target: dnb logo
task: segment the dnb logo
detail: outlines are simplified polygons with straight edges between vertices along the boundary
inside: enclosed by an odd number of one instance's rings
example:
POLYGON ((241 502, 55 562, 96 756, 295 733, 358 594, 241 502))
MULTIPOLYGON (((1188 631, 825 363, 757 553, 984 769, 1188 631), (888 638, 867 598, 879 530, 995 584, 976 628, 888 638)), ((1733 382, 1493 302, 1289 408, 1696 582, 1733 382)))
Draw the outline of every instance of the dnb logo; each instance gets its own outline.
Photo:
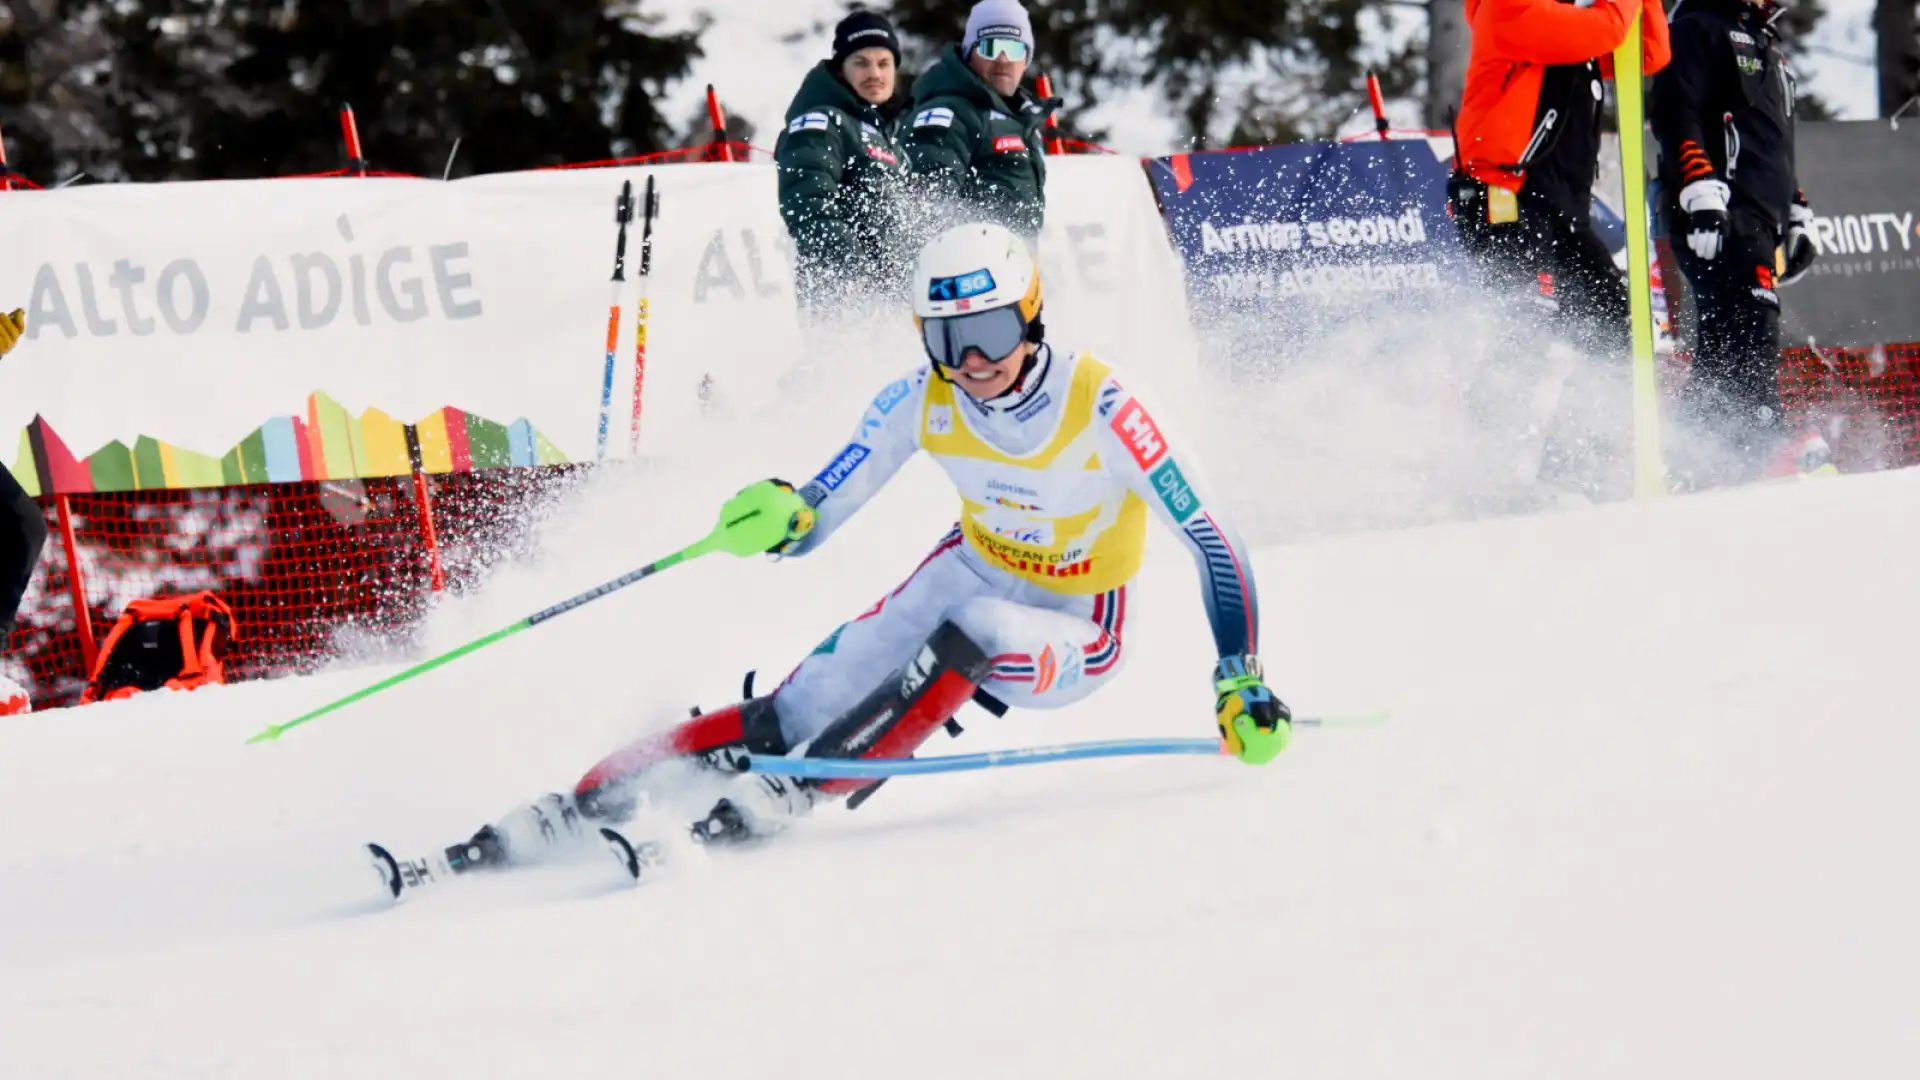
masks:
POLYGON ((934 278, 929 282, 928 301, 949 302, 970 298, 991 292, 997 287, 991 272, 984 268, 970 273, 950 277, 934 278))
POLYGON ((1165 440, 1154 421, 1137 399, 1129 399, 1117 412, 1110 424, 1111 428, 1125 443, 1136 463, 1143 471, 1151 469, 1166 452, 1165 440))
POLYGON ((1174 460, 1169 458, 1150 477, 1159 496, 1176 523, 1184 524, 1199 507, 1199 502, 1191 487, 1185 479, 1174 460))

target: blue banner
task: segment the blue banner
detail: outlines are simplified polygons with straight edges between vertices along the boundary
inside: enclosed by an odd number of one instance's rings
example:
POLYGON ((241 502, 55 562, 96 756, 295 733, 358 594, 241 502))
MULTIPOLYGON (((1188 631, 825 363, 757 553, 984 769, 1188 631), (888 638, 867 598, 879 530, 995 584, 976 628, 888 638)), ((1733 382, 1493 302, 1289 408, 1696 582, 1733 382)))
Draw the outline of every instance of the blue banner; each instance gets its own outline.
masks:
POLYGON ((1344 143, 1317 142, 1245 150, 1186 154, 1152 160, 1148 170, 1173 239, 1185 262, 1195 314, 1203 320, 1242 315, 1278 322, 1272 329, 1305 328, 1335 320, 1353 307, 1428 310, 1465 277, 1465 262, 1446 212, 1446 182, 1451 166, 1426 139, 1344 143))

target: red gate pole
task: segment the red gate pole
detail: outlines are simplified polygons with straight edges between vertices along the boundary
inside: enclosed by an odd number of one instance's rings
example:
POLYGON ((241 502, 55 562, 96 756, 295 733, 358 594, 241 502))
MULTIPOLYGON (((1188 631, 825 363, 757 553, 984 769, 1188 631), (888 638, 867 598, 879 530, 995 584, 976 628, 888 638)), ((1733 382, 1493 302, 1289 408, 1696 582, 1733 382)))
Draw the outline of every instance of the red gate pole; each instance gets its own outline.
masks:
MULTIPOLYGON (((1050 155, 1059 155, 1064 153, 1064 144, 1058 133, 1058 119, 1053 113, 1049 113, 1045 121, 1046 135, 1044 141, 1045 152, 1050 155)), ((1042 99, 1053 97, 1050 75, 1042 74, 1036 78, 1036 91, 1042 99)))
MULTIPOLYGON (((416 459, 411 466, 414 499, 420 530, 421 540, 427 556, 431 591, 440 592, 445 590, 444 565, 434 522, 431 489, 421 463, 416 459)), ((350 104, 341 104, 340 121, 349 170, 355 176, 365 178, 368 173, 368 163, 364 155, 353 110, 350 104)))
POLYGON ((416 469, 412 475, 416 507, 418 515, 422 540, 428 556, 431 590, 435 592, 445 591, 445 574, 433 518, 431 493, 425 473, 416 469))
POLYGON ((727 124, 724 109, 712 84, 708 84, 706 88, 707 107, 712 133, 708 160, 716 160, 724 162, 733 162, 733 157, 727 135, 727 124))
POLYGON ((355 176, 366 177, 368 169, 368 164, 363 154, 354 114, 350 104, 342 104, 339 115, 344 144, 348 161, 348 170, 355 176))
POLYGON ((90 677, 97 659, 97 645, 91 624, 90 612, 78 547, 73 526, 69 495, 59 493, 55 498, 57 524, 68 568, 68 582, 71 600, 75 611, 77 631, 80 639, 85 676, 90 677))
POLYGON ((1390 139, 1389 121, 1386 115, 1380 84, 1376 74, 1371 71, 1367 73, 1366 79, 1370 103, 1375 119, 1376 130, 1380 139, 1385 142, 1390 139))

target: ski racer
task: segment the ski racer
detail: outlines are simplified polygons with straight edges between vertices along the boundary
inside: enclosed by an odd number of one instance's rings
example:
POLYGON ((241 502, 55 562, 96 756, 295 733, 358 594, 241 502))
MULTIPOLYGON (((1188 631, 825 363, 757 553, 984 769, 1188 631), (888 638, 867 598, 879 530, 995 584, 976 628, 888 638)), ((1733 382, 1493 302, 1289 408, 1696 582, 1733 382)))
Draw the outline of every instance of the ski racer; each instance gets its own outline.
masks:
POLYGON ((962 519, 899 586, 826 637, 773 692, 690 720, 624 748, 589 770, 570 795, 548 795, 445 853, 453 871, 536 858, 541 849, 582 836, 587 822, 620 822, 644 794, 652 804, 668 773, 711 782, 675 826, 708 843, 771 835, 824 799, 870 789, 873 781, 806 781, 738 772, 741 756, 908 757, 971 699, 991 708, 1063 708, 1108 685, 1120 668, 1131 581, 1141 565, 1149 516, 1157 516, 1183 540, 1195 560, 1219 659, 1212 676, 1218 729, 1226 749, 1248 763, 1267 763, 1289 744, 1291 712, 1264 684, 1257 648, 1258 610, 1248 554, 1200 485, 1194 461, 1167 439, 1148 408, 1096 357, 1051 345, 1044 336, 1039 270, 1026 243, 1000 224, 969 224, 939 234, 920 254, 912 280, 914 312, 930 364, 879 391, 842 450, 802 488, 772 479, 741 490, 722 510, 722 523, 770 523, 773 554, 791 559, 818 549, 916 453, 926 451, 945 470, 962 497, 962 519))

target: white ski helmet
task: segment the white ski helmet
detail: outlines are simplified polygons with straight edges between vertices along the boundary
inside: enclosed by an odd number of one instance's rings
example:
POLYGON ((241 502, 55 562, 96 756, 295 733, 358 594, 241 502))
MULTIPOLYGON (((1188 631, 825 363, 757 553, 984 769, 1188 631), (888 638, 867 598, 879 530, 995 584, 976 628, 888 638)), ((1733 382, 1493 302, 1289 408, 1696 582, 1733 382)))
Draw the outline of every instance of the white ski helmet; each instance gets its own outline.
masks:
POLYGON ((988 223, 972 223, 947 229, 924 246, 916 262, 911 284, 915 320, 930 358, 939 366, 958 368, 966 351, 979 351, 990 360, 999 360, 1012 353, 1022 341, 1039 341, 1042 298, 1038 266, 1026 242, 1006 227, 988 223))

